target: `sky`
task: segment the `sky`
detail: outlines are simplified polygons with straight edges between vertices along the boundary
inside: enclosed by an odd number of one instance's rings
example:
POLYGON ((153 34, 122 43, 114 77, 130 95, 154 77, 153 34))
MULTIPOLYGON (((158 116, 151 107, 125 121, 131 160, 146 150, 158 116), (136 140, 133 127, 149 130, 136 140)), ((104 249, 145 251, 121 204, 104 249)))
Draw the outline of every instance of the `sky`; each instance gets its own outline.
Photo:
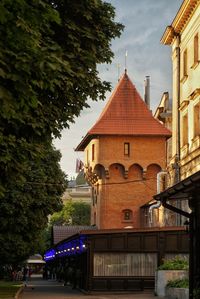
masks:
MULTIPOLYGON (((115 21, 121 23, 125 26, 124 30, 119 38, 113 40, 111 48, 114 53, 113 62, 109 65, 102 65, 98 66, 99 74, 102 80, 109 81, 112 85, 112 90, 117 85, 119 76, 124 73, 126 56, 126 62, 127 74, 140 94, 143 99, 144 92, 144 82, 145 76, 150 76, 150 107, 153 113, 160 102, 163 92, 168 91, 171 97, 172 95, 171 91, 172 85, 171 58, 171 46, 161 45, 160 40, 167 26, 171 24, 183 0, 108 0, 105 2, 109 2, 115 7, 116 15, 115 21)), ((75 152, 74 150, 89 130, 95 123, 108 100, 112 92, 107 94, 106 100, 95 102, 88 101, 90 108, 84 109, 78 118, 75 118, 75 123, 71 125, 69 129, 63 130, 61 139, 54 139, 54 146, 61 151, 62 157, 60 163, 62 169, 68 176, 68 180, 76 176, 75 170, 76 166, 76 159, 84 160, 82 152, 75 152)))

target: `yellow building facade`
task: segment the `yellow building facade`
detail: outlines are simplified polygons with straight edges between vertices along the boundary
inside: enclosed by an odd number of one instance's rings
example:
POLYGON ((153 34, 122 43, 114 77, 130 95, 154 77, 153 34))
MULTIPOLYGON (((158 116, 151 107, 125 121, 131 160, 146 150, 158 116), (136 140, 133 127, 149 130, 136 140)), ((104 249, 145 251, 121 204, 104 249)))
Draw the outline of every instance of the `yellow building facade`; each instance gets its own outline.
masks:
POLYGON ((200 34, 200 1, 196 0, 184 0, 171 25, 166 28, 161 41, 165 45, 170 45, 172 49, 173 86, 172 119, 172 157, 169 164, 169 179, 168 181, 170 186, 200 170, 200 62, 200 54, 199 50, 200 34))
POLYGON ((200 54, 199 50, 200 32, 200 0, 184 0, 173 21, 166 29, 161 40, 164 45, 170 45, 172 49, 173 86, 172 103, 172 157, 168 166, 168 188, 162 192, 154 196, 154 199, 166 209, 175 215, 176 225, 186 225, 190 241, 189 262, 189 298, 199 298, 200 282, 200 187, 200 91, 200 54))

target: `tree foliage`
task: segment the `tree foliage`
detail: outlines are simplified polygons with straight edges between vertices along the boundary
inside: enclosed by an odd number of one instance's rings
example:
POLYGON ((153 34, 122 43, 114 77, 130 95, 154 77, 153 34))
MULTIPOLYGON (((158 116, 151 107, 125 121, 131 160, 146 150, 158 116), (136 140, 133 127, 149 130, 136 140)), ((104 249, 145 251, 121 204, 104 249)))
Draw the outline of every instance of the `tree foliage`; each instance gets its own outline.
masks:
POLYGON ((61 0, 53 1, 46 1, 2 0, 0 4, 0 33, 2 37, 0 51, 0 62, 2 83, 0 96, 2 100, 2 121, 7 123, 8 129, 25 137, 52 133, 56 136, 60 136, 60 131, 74 120, 74 116, 78 116, 82 108, 87 106, 88 97, 94 100, 103 98, 109 86, 108 82, 102 82, 98 76, 97 63, 110 62, 113 55, 110 46, 112 38, 119 36, 122 26, 114 22, 114 10, 112 6, 99 0, 61 0))
POLYGON ((56 225, 90 225, 90 205, 82 201, 77 201, 67 200, 67 201, 62 210, 53 214, 50 219, 50 224, 51 226, 56 225))
POLYGON ((50 146, 46 148, 44 157, 33 161, 26 161, 26 165, 23 165, 23 176, 14 178, 10 181, 6 181, 6 192, 0 203, 0 219, 1 223, 0 228, 0 243, 4 245, 0 247, 0 260, 6 263, 14 263, 24 259, 29 255, 34 253, 39 247, 40 236, 48 221, 48 215, 53 213, 55 211, 59 211, 62 207, 61 195, 64 191, 67 185, 66 176, 61 170, 58 162, 61 154, 50 146))
POLYGON ((34 249, 38 237, 47 222, 47 215, 58 209, 65 179, 64 175, 58 166, 60 155, 51 147, 52 137, 59 137, 62 129, 68 126, 87 104, 87 99, 97 100, 99 98, 103 99, 106 91, 109 87, 109 83, 101 80, 97 70, 97 64, 111 61, 113 54, 110 48, 111 40, 120 35, 123 26, 114 21, 115 12, 112 6, 100 0, 34 0, 30 1, 22 0, 1 0, 0 5, 0 75, 0 215, 0 243, 4 244, 0 249, 0 260, 7 261, 16 261, 30 253, 30 248, 34 249))

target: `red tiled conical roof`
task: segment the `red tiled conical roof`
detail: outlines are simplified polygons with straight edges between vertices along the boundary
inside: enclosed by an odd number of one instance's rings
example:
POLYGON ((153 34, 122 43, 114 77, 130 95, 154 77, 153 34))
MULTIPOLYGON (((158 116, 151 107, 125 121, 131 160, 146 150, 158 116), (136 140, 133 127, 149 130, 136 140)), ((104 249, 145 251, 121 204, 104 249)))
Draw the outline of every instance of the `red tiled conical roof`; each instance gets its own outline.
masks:
POLYGON ((125 73, 120 80, 109 100, 102 112, 99 118, 95 124, 90 130, 78 146, 77 146, 76 150, 84 150, 84 149, 92 138, 97 135, 136 135, 138 136, 143 135, 160 136, 171 137, 171 132, 166 128, 157 120, 153 117, 151 112, 148 108, 146 104, 142 99, 131 81, 126 73, 125 73))

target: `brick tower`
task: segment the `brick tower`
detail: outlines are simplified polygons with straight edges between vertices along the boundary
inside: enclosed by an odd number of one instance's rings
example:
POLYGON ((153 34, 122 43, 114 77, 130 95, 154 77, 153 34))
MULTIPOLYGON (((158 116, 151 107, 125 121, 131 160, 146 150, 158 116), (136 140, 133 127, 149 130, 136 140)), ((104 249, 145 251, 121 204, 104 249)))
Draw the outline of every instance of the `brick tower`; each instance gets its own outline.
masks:
POLYGON ((166 168, 166 139, 171 135, 170 131, 155 119, 145 103, 140 96, 125 71, 114 91, 96 123, 89 131, 77 147, 76 151, 85 151, 85 174, 87 181, 92 185, 92 211, 91 220, 92 224, 96 224, 99 229, 112 228, 136 227, 141 227, 140 218, 140 207, 152 199, 152 196, 156 194, 156 174, 166 168))

